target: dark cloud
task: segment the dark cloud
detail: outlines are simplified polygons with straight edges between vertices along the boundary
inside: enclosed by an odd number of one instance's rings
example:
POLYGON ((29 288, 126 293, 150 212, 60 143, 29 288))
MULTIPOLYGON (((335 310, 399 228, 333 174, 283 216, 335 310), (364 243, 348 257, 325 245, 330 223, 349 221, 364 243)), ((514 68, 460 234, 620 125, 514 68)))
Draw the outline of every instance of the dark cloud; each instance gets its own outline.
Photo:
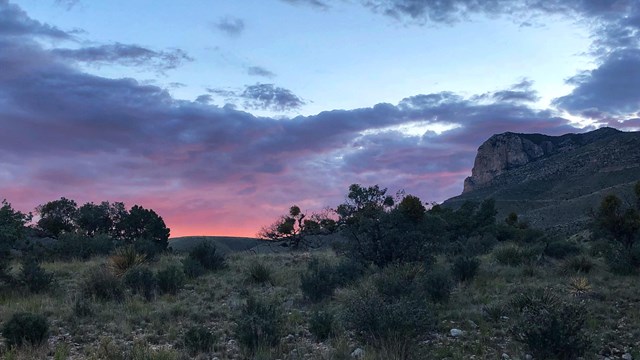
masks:
POLYGON ((63 59, 83 62, 95 65, 112 64, 116 64, 128 66, 142 66, 151 68, 160 72, 173 69, 188 61, 194 61, 182 50, 176 49, 165 51, 156 51, 136 45, 116 43, 115 44, 90 47, 85 47, 77 49, 54 49, 52 52, 63 59))
POLYGON ((274 73, 267 69, 259 66, 248 66, 247 71, 248 75, 255 76, 270 78, 276 77, 275 73, 274 73))
POLYGON ((7 0, 0 0, 0 36, 4 37, 9 36, 33 36, 44 37, 54 39, 71 39, 72 37, 69 33, 47 24, 44 24, 30 18, 21 8, 14 4, 10 4, 7 0))
POLYGON ((258 83, 254 85, 248 85, 241 91, 229 89, 210 88, 206 90, 211 94, 224 98, 228 102, 233 103, 240 100, 245 109, 268 110, 279 112, 284 112, 296 110, 306 104, 306 101, 296 95, 286 88, 278 87, 273 84, 264 84, 258 83))
POLYGON ((224 17, 217 22, 212 25, 218 30, 221 31, 230 36, 235 37, 239 36, 243 32, 245 28, 245 24, 243 20, 239 18, 229 17, 224 17))
POLYGON ((555 100, 554 105, 573 113, 578 113, 587 111, 605 113, 613 115, 623 115, 640 111, 640 49, 627 49, 614 52, 607 56, 599 67, 593 70, 584 72, 569 79, 569 83, 576 86, 571 93, 555 100))
POLYGON ((80 0, 55 0, 55 2, 56 4, 65 8, 69 11, 70 10, 78 4, 80 3, 80 0))
POLYGON ((315 0, 281 0, 288 3, 297 5, 299 4, 310 5, 317 8, 324 9, 328 9, 329 7, 327 1, 315 0))

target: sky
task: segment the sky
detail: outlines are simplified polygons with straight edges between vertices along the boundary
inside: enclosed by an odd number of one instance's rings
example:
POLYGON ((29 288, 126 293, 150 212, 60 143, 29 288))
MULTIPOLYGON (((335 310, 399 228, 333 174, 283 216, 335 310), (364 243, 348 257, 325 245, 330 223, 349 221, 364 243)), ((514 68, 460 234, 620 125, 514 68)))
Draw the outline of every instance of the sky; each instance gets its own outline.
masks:
POLYGON ((308 213, 341 204, 350 184, 375 185, 418 196, 425 202, 439 202, 461 193, 464 179, 470 175, 477 148, 493 134, 508 131, 557 135, 609 126, 628 131, 640 129, 640 2, 631 0, 109 0, 0 0, 0 198, 6 198, 17 209, 26 212, 45 202, 67 196, 80 204, 109 200, 153 209, 164 218, 173 236, 200 235, 254 236, 295 203, 308 213))

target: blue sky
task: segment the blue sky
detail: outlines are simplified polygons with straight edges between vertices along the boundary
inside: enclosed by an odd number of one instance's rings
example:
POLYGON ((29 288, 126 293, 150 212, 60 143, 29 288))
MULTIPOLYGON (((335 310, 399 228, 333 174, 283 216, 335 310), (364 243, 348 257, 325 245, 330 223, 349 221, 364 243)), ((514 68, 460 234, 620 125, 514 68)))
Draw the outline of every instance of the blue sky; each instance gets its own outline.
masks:
POLYGON ((339 204, 350 183, 375 184, 417 195, 425 201, 441 201, 461 192, 463 179, 470 174, 476 149, 490 134, 511 131, 555 134, 586 131, 603 125, 635 131, 640 123, 640 3, 629 0, 440 0, 201 0, 179 1, 0 0, 0 124, 5 131, 0 136, 0 195, 27 212, 40 203, 65 196, 82 202, 108 200, 142 204, 164 215, 174 235, 201 234, 252 235, 295 202, 307 211, 339 204))

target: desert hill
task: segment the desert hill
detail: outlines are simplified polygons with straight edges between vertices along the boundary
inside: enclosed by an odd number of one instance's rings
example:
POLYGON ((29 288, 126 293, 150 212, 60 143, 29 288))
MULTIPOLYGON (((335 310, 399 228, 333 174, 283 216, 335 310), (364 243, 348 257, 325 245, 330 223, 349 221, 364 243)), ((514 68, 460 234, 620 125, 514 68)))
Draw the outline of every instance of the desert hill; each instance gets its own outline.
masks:
POLYGON ((532 226, 544 229, 551 229, 565 233, 578 230, 588 222, 591 210, 597 206, 603 196, 613 193, 630 202, 633 198, 632 185, 640 179, 640 132, 624 132, 611 128, 602 128, 588 133, 555 135, 505 133, 494 135, 479 147, 471 176, 465 180, 463 193, 444 202, 445 206, 456 207, 468 200, 479 201, 489 198, 495 198, 499 218, 503 218, 512 211, 522 218, 527 219, 532 226))

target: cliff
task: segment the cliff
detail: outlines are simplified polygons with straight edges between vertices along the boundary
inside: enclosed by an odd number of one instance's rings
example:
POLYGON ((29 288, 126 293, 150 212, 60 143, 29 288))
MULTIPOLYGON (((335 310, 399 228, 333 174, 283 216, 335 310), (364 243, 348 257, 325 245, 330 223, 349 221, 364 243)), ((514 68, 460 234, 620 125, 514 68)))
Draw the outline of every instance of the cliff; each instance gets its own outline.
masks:
POLYGON ((609 193, 614 193, 630 201, 633 197, 631 189, 633 184, 640 180, 640 132, 623 132, 610 128, 602 128, 588 133, 551 136, 539 134, 526 134, 506 133, 494 135, 479 147, 471 175, 465 180, 463 194, 446 201, 443 205, 456 207, 466 200, 481 201, 487 198, 495 198, 500 218, 513 211, 528 220, 532 226, 570 231, 575 230, 588 223, 590 210, 596 207, 603 196, 609 193))

